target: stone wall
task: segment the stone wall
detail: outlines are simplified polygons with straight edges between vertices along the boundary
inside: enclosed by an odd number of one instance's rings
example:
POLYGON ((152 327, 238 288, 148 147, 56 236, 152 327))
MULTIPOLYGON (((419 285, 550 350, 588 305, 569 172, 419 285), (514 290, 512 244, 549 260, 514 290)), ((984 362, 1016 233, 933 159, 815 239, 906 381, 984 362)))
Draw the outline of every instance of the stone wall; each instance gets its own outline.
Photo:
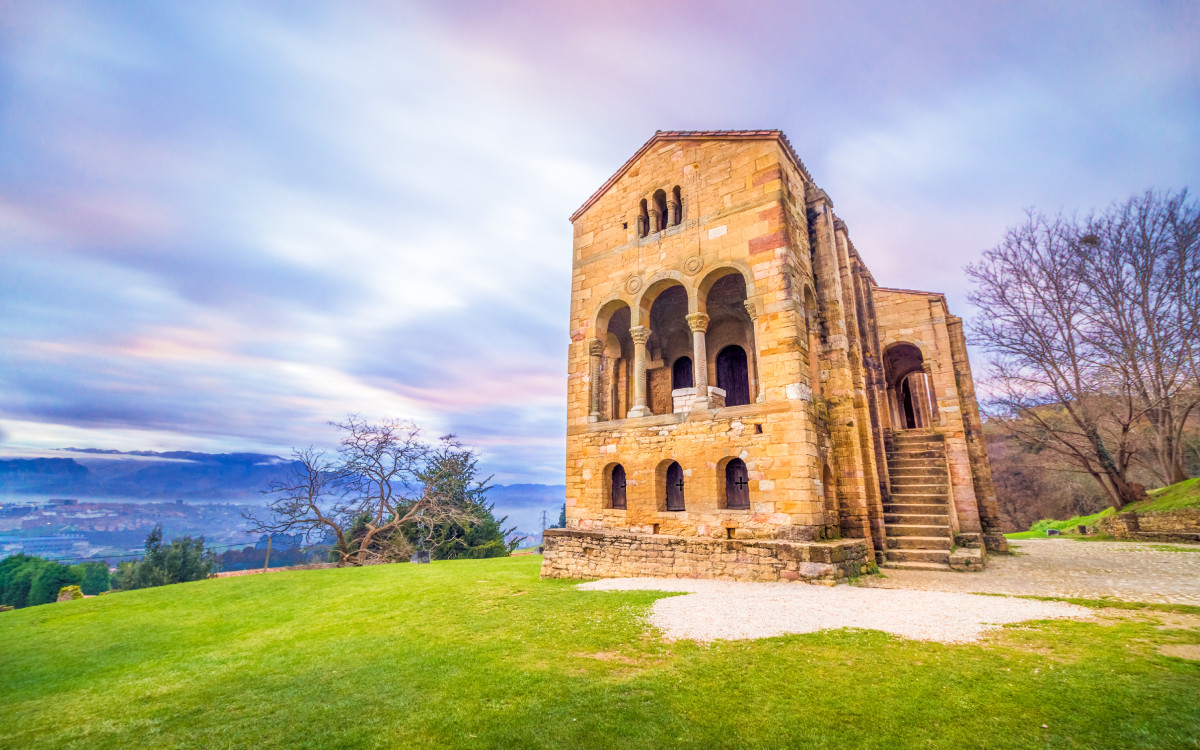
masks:
POLYGON ((874 556, 865 540, 844 540, 815 543, 762 540, 719 539, 563 529, 547 529, 543 538, 544 554, 541 576, 556 578, 594 578, 639 576, 681 578, 699 578, 761 582, 798 580, 832 585, 873 570, 874 556))
POLYGON ((1144 541, 1163 541, 1200 542, 1200 508, 1185 508, 1172 511, 1141 513, 1131 512, 1103 518, 1097 524, 1099 531, 1117 538, 1144 541))

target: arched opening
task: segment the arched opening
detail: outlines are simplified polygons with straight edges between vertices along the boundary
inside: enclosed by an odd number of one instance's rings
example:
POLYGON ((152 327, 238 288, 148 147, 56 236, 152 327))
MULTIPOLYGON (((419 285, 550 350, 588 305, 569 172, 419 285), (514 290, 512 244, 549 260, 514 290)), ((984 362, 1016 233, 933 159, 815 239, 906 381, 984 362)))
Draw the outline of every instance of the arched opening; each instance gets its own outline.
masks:
POLYGON ((733 458, 726 463, 725 470, 725 507, 729 509, 750 509, 748 471, 745 463, 739 458, 733 458))
POLYGON ((748 362, 745 350, 740 345, 732 344, 721 349, 716 360, 716 376, 717 387, 725 391, 725 406, 737 406, 751 403, 748 370, 748 362))
POLYGON ((673 226, 681 224, 683 220, 683 204, 680 186, 675 186, 672 190, 671 196, 670 211, 670 224, 673 226))
POLYGON ((628 305, 623 302, 613 302, 611 308, 597 322, 597 328, 603 348, 601 357, 599 382, 594 386, 598 388, 598 406, 601 420, 623 419, 632 406, 632 385, 633 343, 630 333, 631 311, 628 305))
POLYGON ((825 522, 825 538, 830 539, 840 538, 841 534, 839 514, 840 514, 838 493, 833 473, 828 463, 822 466, 822 476, 821 491, 825 522))
POLYGON ((646 374, 646 404, 651 414, 668 414, 675 411, 671 391, 675 388, 692 386, 675 386, 675 364, 686 358, 690 377, 691 361, 690 356, 693 350, 692 332, 686 321, 688 310, 688 293, 678 282, 670 281, 669 285, 659 291, 649 308, 648 322, 651 333, 647 341, 646 374))
POLYGON ((684 472, 678 462, 672 461, 667 467, 665 475, 665 506, 667 511, 685 511, 684 490, 684 472))
POLYGON ((647 201, 644 199, 640 201, 639 212, 637 219, 637 237, 642 238, 647 236, 649 232, 649 217, 647 201))
POLYGON ((906 429, 914 429, 918 427, 917 417, 918 411, 913 402, 913 397, 909 379, 906 378, 902 380, 901 391, 899 395, 902 407, 902 417, 901 428, 906 429))
POLYGON ((897 343, 885 350, 883 359, 892 426, 896 430, 929 428, 936 423, 934 391, 929 375, 925 369, 927 365, 919 348, 910 343, 897 343))
POLYGON ((625 470, 621 464, 616 464, 612 466, 609 476, 609 491, 610 509, 623 510, 627 509, 626 490, 626 474, 625 470))
POLYGON ((725 406, 751 404, 757 396, 757 386, 753 321, 747 308, 747 289, 745 277, 733 269, 719 269, 700 288, 706 289, 704 311, 710 316, 706 334, 706 350, 709 354, 708 371, 708 382, 725 391, 725 406))
POLYGON ((672 366, 672 390, 679 389, 690 388, 694 387, 694 383, 692 361, 690 357, 686 356, 677 357, 672 366))
POLYGON ((820 375, 820 367, 821 345, 819 311, 815 297, 811 288, 806 286, 803 295, 808 348, 807 354, 810 380, 810 388, 815 399, 822 396, 823 390, 820 375))
POLYGON ((666 228, 669 215, 666 194, 661 188, 653 193, 652 198, 652 204, 650 208, 653 226, 652 231, 657 232, 666 228))

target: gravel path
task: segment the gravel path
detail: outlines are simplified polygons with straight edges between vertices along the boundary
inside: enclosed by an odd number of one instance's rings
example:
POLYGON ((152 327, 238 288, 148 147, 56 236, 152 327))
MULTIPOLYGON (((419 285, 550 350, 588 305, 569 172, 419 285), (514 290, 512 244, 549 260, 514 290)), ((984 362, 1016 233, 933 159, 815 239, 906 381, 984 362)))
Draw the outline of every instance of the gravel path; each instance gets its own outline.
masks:
POLYGON ((983 573, 964 573, 884 569, 885 578, 865 577, 860 585, 870 587, 966 592, 979 592, 1095 599, 1106 597, 1130 601, 1200 605, 1200 545, 1077 541, 1066 539, 1019 540, 1009 543, 1018 554, 1013 556, 990 555, 983 573))
POLYGON ((880 630, 910 639, 956 643, 975 641, 987 630, 998 625, 1040 619, 1082 619, 1092 617, 1092 610, 1064 603, 931 591, 872 589, 847 586, 828 587, 791 583, 749 583, 682 579, 626 578, 601 580, 579 585, 583 590, 646 590, 686 592, 690 595, 660 599, 651 607, 650 623, 663 631, 668 639, 690 639, 699 641, 749 639, 848 627, 880 630))

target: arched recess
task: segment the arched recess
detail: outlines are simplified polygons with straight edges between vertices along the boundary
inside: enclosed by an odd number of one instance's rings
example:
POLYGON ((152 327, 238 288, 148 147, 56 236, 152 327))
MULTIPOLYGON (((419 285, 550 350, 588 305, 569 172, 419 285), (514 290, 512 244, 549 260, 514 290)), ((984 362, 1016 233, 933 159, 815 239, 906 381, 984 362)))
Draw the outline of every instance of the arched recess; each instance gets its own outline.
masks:
POLYGON ((598 389, 598 400, 600 420, 623 419, 632 405, 632 386, 633 342, 630 334, 631 308, 625 301, 617 299, 607 302, 598 313, 595 326, 596 336, 602 346, 599 381, 592 385, 598 389))
POLYGON ((821 363, 821 335, 819 310, 814 292, 810 286, 805 285, 802 296, 807 336, 807 353, 810 382, 810 388, 815 399, 823 396, 823 385, 820 377, 821 363))
POLYGON ((736 456, 722 460, 718 465, 718 486, 723 488, 722 501, 722 508, 733 510, 746 510, 750 509, 748 469, 744 461, 736 456))
POLYGON ((614 510, 627 510, 627 494, 626 490, 627 482, 626 470, 621 463, 613 463, 606 467, 604 473, 605 482, 604 489, 605 507, 614 510))
POLYGON ((660 510, 675 512, 686 510, 685 494, 687 487, 684 472, 681 466, 676 460, 666 459, 660 463, 656 471, 656 488, 660 510))
POLYGON ((887 389, 891 422, 894 430, 932 428, 936 423, 936 404, 932 383, 926 369, 928 365, 920 348, 909 342, 896 342, 887 347, 883 355, 885 382, 887 389))
POLYGON ((754 325, 746 306, 747 287, 744 275, 733 269, 721 269, 709 275, 701 285, 704 312, 709 316, 706 340, 708 382, 722 388, 722 382, 739 382, 744 377, 746 388, 731 398, 727 388, 726 406, 755 402, 759 386, 754 325), (722 367, 736 366, 742 368, 730 381, 731 371, 722 367))
POLYGON ((825 539, 835 539, 841 537, 840 516, 840 501, 835 476, 828 462, 822 464, 821 489, 825 531, 825 539))
POLYGON ((667 277, 651 283, 641 301, 643 325, 651 330, 646 345, 646 405, 651 414, 668 414, 674 410, 671 393, 674 362, 683 357, 690 357, 693 352, 692 334, 686 319, 689 303, 689 296, 686 288, 677 280, 667 277))

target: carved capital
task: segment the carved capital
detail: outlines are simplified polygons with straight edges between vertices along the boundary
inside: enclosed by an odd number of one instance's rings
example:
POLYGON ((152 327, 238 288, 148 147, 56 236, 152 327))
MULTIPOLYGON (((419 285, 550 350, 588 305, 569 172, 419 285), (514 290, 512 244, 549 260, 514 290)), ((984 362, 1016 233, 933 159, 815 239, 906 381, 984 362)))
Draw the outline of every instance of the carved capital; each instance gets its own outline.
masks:
POLYGON ((643 345, 647 342, 651 332, 649 328, 642 326, 636 326, 629 329, 630 335, 634 343, 639 345, 643 345))
POLYGON ((604 349, 604 344, 598 339, 592 339, 589 343, 589 355, 595 357, 599 357, 603 355, 604 349))
POLYGON ((927 361, 922 363, 922 370, 927 374, 931 374, 931 364, 927 361))
POLYGON ((696 333, 706 331, 710 319, 708 314, 698 312, 689 314, 685 318, 692 332, 696 333))
POLYGON ((753 301, 749 300, 744 300, 744 306, 752 321, 756 319, 758 314, 757 309, 753 301))

